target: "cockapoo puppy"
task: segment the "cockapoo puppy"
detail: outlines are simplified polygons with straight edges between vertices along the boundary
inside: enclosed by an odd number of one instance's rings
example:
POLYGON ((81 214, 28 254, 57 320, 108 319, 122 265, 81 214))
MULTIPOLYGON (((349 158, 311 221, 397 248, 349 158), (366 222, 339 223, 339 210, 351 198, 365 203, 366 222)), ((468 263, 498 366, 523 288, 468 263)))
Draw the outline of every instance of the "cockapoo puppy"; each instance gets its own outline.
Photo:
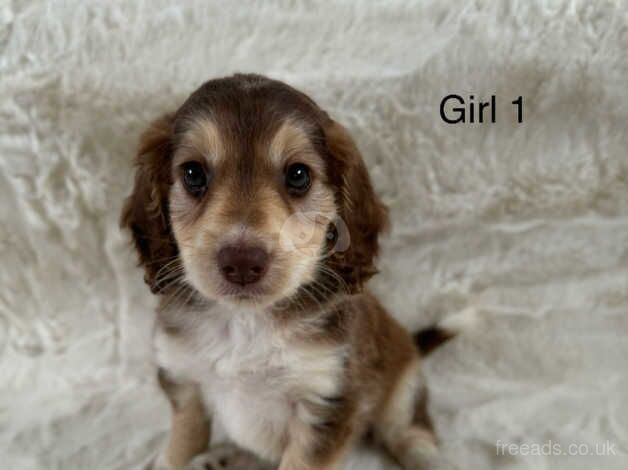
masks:
POLYGON ((123 210, 122 225, 131 230, 148 286, 160 297, 154 340, 160 383, 172 406, 172 427, 168 445, 156 466, 182 470, 209 446, 211 418, 218 418, 235 444, 284 470, 320 470, 341 468, 348 450, 367 435, 380 444, 404 469, 423 469, 435 451, 434 434, 415 419, 421 386, 418 349, 413 339, 363 286, 374 273, 379 234, 387 226, 387 211, 375 193, 359 151, 348 132, 307 96, 285 84, 257 75, 239 75, 208 81, 192 94, 177 111, 160 117, 144 132, 137 156, 135 184, 123 210))

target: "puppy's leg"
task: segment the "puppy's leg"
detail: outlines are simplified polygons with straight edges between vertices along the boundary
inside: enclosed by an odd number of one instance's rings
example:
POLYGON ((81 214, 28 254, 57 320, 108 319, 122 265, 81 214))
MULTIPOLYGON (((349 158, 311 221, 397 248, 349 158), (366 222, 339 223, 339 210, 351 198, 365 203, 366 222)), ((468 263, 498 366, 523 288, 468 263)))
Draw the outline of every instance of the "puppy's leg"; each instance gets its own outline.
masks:
POLYGON ((415 410, 422 384, 422 378, 419 368, 419 362, 418 358, 407 365, 400 375, 394 388, 387 400, 380 415, 374 425, 375 434, 383 443, 395 459, 402 465, 405 470, 420 470, 430 468, 437 455, 436 440, 431 430, 426 427, 414 422, 415 410))
POLYGON ((295 413, 289 427, 289 441, 280 463, 279 470, 338 470, 342 468, 342 464, 346 453, 358 435, 353 410, 353 405, 344 398, 322 399, 304 401, 297 404, 295 413))
POLYGON ((195 456, 205 451, 208 447, 210 436, 211 422, 202 400, 199 386, 195 384, 185 384, 179 383, 169 377, 166 371, 160 369, 158 375, 159 383, 171 403, 172 411, 171 429, 165 454, 161 456, 155 466, 157 469, 180 470, 185 469, 188 463, 195 456))
POLYGON ((187 470, 276 470, 277 466, 262 460, 250 453, 230 443, 224 443, 212 447, 209 451, 198 455, 188 465, 187 470))

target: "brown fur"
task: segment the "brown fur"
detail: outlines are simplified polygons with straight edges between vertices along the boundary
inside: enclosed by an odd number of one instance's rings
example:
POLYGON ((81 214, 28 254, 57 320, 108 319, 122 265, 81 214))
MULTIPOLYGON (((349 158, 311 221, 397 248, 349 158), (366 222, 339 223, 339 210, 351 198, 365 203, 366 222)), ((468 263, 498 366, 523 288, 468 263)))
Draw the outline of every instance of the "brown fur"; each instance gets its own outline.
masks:
MULTIPOLYGON (((262 246, 272 253, 274 266, 253 296, 259 300, 256 309, 263 311, 288 349, 287 357, 337 357, 338 366, 330 366, 329 374, 337 374, 333 394, 322 394, 320 384, 303 382, 304 393, 288 397, 295 404, 282 445, 280 470, 337 469, 350 446, 371 431, 406 468, 418 468, 417 448, 431 445, 431 434, 411 422, 419 392, 418 353, 411 337, 363 287, 376 270, 374 262, 379 250, 378 237, 388 224, 387 210, 376 196, 357 146, 346 129, 326 115, 308 96, 280 82, 253 75, 238 75, 210 81, 193 93, 177 112, 157 119, 143 135, 136 160, 137 170, 134 189, 123 210, 121 224, 131 230, 147 283, 155 293, 163 294, 158 323, 168 341, 184 345, 197 332, 187 324, 192 314, 179 312, 203 308, 209 299, 249 305, 223 286, 214 266, 217 247, 236 238, 262 246), (297 198, 287 193, 277 167, 295 162, 306 163, 315 174, 309 195, 297 198), (180 164, 194 160, 206 167, 211 179, 206 193, 194 199, 182 189, 180 164), (347 248, 324 255, 342 228, 333 223, 334 216, 345 222, 349 243, 347 248), (316 214, 316 219, 285 225, 291 216, 309 211, 316 214), (282 234, 295 242, 293 249, 281 248, 282 234), (310 239, 301 242, 297 234, 304 228, 312 230, 310 239), (300 265, 314 266, 312 273, 298 271, 300 265)), ((190 459, 192 451, 202 450, 198 443, 186 443, 186 422, 205 438, 207 410, 199 400, 199 386, 189 379, 182 383, 161 372, 162 387, 171 400, 174 414, 170 453, 172 467, 190 459)))
POLYGON ((154 121, 142 135, 136 159, 136 172, 134 188, 123 209, 121 217, 121 226, 131 230, 136 248, 139 254, 140 263, 145 269, 145 281, 155 294, 161 290, 157 282, 156 275, 165 264, 178 255, 178 249, 170 227, 168 207, 168 195, 172 180, 170 172, 170 160, 172 152, 173 124, 174 115, 167 114, 154 121))
POLYGON ((340 194, 339 208, 340 216, 346 223, 350 233, 351 244, 347 253, 337 254, 332 261, 334 269, 338 270, 343 276, 353 292, 360 289, 366 281, 372 277, 376 272, 373 262, 379 251, 378 237, 382 231, 388 227, 388 215, 385 207, 375 195, 368 173, 356 145, 350 135, 343 126, 331 120, 326 127, 325 134, 330 154, 334 156, 333 163, 335 172, 342 176, 339 190, 340 194))

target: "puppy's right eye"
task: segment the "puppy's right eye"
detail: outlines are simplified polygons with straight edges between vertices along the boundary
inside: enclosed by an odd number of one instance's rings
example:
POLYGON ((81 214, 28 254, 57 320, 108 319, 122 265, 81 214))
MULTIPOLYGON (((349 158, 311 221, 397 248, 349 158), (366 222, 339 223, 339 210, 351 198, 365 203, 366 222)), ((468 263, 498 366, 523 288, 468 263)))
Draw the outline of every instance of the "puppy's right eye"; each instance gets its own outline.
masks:
POLYGON ((207 188, 208 178, 207 174, 203 166, 199 162, 193 161, 184 163, 181 167, 182 169, 182 178, 185 189, 191 194, 195 196, 198 196, 204 193, 207 188))

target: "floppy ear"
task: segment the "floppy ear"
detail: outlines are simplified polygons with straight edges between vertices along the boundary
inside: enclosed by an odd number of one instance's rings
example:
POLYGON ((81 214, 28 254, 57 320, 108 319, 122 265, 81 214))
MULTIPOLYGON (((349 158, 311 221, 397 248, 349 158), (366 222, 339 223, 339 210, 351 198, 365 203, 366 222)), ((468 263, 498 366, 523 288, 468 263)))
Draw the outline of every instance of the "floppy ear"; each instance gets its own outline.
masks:
POLYGON ((158 271, 178 255, 178 249, 171 230, 168 211, 168 194, 171 183, 171 166, 174 114, 167 114, 154 121, 142 135, 135 162, 136 168, 134 188, 124 205, 121 215, 120 224, 122 228, 129 228, 132 232, 134 243, 139 255, 139 262, 145 269, 144 279, 154 293, 160 292, 158 271))
POLYGON ((335 177, 339 190, 338 199, 339 215, 349 231, 349 245, 346 251, 334 253, 329 261, 336 271, 340 273, 352 292, 360 291, 364 283, 377 272, 373 262, 379 251, 378 237, 380 233, 388 227, 388 211, 375 193, 367 170, 358 148, 347 130, 341 125, 330 119, 325 129, 325 140, 333 162, 331 171, 336 173, 335 177))

